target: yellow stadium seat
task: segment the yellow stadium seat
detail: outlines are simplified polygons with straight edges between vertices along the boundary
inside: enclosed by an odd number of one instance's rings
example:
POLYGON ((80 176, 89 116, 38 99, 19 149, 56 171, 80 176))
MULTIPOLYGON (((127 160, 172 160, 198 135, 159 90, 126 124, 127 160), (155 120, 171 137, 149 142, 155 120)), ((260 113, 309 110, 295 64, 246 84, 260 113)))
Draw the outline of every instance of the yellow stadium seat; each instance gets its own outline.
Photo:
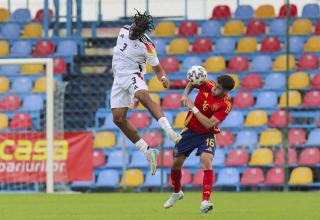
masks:
POLYGON ((290 32, 291 34, 296 35, 307 35, 312 33, 312 22, 308 19, 299 19, 295 20, 291 27, 290 32))
POLYGON ((175 120, 174 118, 174 123, 173 127, 176 128, 180 128, 180 129, 185 127, 185 123, 187 112, 179 112, 176 116, 175 120))
POLYGON ((35 74, 44 73, 44 66, 41 64, 23 64, 21 68, 21 74, 35 74))
POLYGON ((266 125, 268 121, 268 117, 266 112, 262 110, 254 110, 250 112, 249 113, 246 118, 244 125, 244 126, 251 127, 255 127, 262 126, 266 125))
POLYGON ((278 129, 274 128, 270 128, 268 129, 267 129, 261 133, 259 141, 259 146, 273 146, 278 145, 282 143, 282 134, 278 129))
POLYGON ((128 169, 130 170, 126 170, 120 182, 120 185, 123 186, 132 187, 136 187, 142 185, 144 182, 144 177, 142 172, 138 169, 128 169))
POLYGON ((257 48, 257 42, 256 38, 252 37, 244 37, 243 39, 242 37, 238 43, 238 45, 236 51, 238 53, 251 53, 256 52, 257 48))
POLYGON ((221 72, 225 70, 226 69, 226 65, 225 60, 222 56, 211 56, 205 61, 204 66, 208 73, 209 72, 221 72))
MULTIPOLYGON (((159 95, 158 95, 155 93, 151 93, 150 96, 152 100, 156 103, 160 105, 160 99, 159 95)), ((145 108, 139 101, 138 107, 137 105, 137 109, 145 109, 145 108)))
POLYGON ((291 75, 290 74, 289 80, 289 84, 288 84, 290 89, 301 89, 305 88, 309 86, 309 75, 307 73, 303 72, 297 72, 291 75))
POLYGON ((265 5, 261 5, 256 9, 255 13, 255 17, 258 18, 262 19, 267 18, 271 18, 275 17, 275 10, 273 6, 274 5, 270 5, 266 4, 265 5))
POLYGON ((43 28, 41 24, 39 23, 31 23, 27 24, 24 28, 23 33, 21 37, 24 38, 38 38, 42 37, 43 32, 43 28))
POLYGON ((4 22, 8 21, 10 17, 10 13, 8 9, 2 8, 0 8, 0 22, 4 22))
POLYGON ((244 34, 244 25, 242 21, 238 20, 229 20, 224 27, 224 32, 223 32, 225 36, 238 36, 244 34))
POLYGON ((0 57, 3 57, 8 55, 10 51, 10 46, 8 42, 4 40, 1 40, 0 43, 0 57))
POLYGON ((0 77, 0 93, 3 93, 8 91, 10 86, 9 80, 5 77, 0 77))
POLYGON ((290 175, 289 184, 294 185, 308 184, 313 182, 313 174, 311 168, 307 167, 298 167, 294 168, 290 175))
POLYGON ((235 82, 234 89, 237 89, 239 87, 240 81, 238 75, 230 73, 228 74, 226 74, 233 78, 234 82, 235 82))
POLYGON ((160 22, 156 25, 155 30, 155 36, 162 37, 167 37, 174 36, 175 34, 175 30, 176 28, 174 22, 168 21, 166 22, 160 22))
POLYGON ((260 165, 258 166, 271 165, 273 162, 273 154, 271 149, 265 148, 259 148, 254 151, 251 157, 251 159, 249 163, 249 165, 260 165))
MULTIPOLYGON (((33 92, 37 92, 41 93, 46 92, 46 77, 39 77, 35 82, 35 84, 33 88, 33 92)), ((54 84, 54 89, 55 87, 55 81, 53 82, 54 84)))
POLYGON ((320 52, 320 36, 314 36, 310 37, 307 41, 304 46, 304 51, 307 52, 320 52))
POLYGON ((94 140, 94 148, 109 148, 114 146, 116 142, 116 138, 114 134, 112 132, 108 131, 103 131, 105 132, 98 132, 95 137, 94 140))
POLYGON ((189 45, 189 41, 185 38, 177 38, 175 39, 174 39, 170 42, 168 50, 168 54, 184 54, 188 53, 190 44, 189 45))
MULTIPOLYGON (((286 62, 287 60, 287 55, 281 55, 276 58, 277 59, 273 62, 273 66, 272 70, 275 71, 285 71, 287 70, 287 66, 286 62)), ((289 55, 289 63, 288 70, 292 70, 292 69, 296 68, 295 59, 295 57, 291 55, 289 55)))
POLYGON ((162 86, 162 84, 158 79, 156 76, 154 76, 149 80, 148 85, 148 87, 150 92, 162 91, 166 89, 162 86))
POLYGON ((7 115, 2 113, 0 113, 0 130, 3 129, 4 129, 8 128, 9 120, 7 115))
POLYGON ((150 73, 153 72, 152 66, 148 63, 150 62, 147 62, 146 67, 146 73, 150 73))
MULTIPOLYGON (((302 101, 302 99, 301 95, 299 91, 289 91, 289 107, 293 107, 301 105, 302 101)), ((280 98, 279 105, 279 107, 286 107, 287 105, 287 93, 285 92, 283 92, 280 98)))

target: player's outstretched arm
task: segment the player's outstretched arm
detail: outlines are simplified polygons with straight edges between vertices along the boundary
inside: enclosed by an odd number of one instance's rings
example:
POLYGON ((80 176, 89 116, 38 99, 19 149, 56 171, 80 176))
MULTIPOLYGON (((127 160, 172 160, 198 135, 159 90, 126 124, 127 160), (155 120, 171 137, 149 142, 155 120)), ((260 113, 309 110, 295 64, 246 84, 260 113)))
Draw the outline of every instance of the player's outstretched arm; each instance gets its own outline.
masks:
POLYGON ((182 99, 181 97, 181 102, 184 107, 186 104, 187 103, 185 103, 187 99, 189 94, 190 94, 193 89, 193 87, 191 83, 189 81, 185 88, 183 94, 182 99))
POLYGON ((158 79, 162 84, 165 88, 169 88, 170 86, 170 82, 164 70, 160 64, 157 65, 152 67, 154 72, 155 72, 158 79))

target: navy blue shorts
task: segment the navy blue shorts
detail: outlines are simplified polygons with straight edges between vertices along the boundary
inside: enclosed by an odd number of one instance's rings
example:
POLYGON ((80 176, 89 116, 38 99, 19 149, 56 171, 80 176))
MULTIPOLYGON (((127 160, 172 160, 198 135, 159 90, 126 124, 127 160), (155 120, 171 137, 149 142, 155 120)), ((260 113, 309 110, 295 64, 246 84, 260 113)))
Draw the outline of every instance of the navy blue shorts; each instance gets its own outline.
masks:
POLYGON ((181 155, 185 155, 187 157, 190 155, 193 150, 197 148, 198 149, 196 155, 199 156, 204 152, 207 153, 214 155, 216 147, 215 138, 213 134, 211 133, 198 133, 189 129, 181 133, 182 139, 176 144, 174 149, 173 152, 173 157, 177 157, 181 155))

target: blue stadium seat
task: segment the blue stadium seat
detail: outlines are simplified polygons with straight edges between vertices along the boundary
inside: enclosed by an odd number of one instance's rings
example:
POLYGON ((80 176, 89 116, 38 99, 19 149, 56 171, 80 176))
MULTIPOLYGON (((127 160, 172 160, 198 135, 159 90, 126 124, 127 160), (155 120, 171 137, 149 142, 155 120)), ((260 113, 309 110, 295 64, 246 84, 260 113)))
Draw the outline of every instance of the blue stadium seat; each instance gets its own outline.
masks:
POLYGON ((304 39, 300 37, 293 36, 289 38, 290 52, 293 53, 302 53, 300 52, 304 51, 304 39))
POLYGON ((225 159, 224 150, 222 149, 217 148, 215 151, 215 152, 212 165, 214 166, 212 167, 219 166, 223 166, 225 161, 225 159))
POLYGON ((232 127, 240 127, 240 129, 243 125, 244 119, 243 113, 241 111, 237 111, 235 110, 230 112, 228 117, 221 123, 221 128, 232 127))
MULTIPOLYGON (((134 142, 133 144, 127 137, 123 136, 125 139, 124 145, 125 144, 127 148, 135 148, 134 142)), ((121 148, 123 147, 123 140, 121 135, 120 134, 117 136, 117 140, 116 147, 121 148)))
POLYGON ((22 109, 24 111, 37 111, 42 110, 44 106, 44 102, 42 96, 40 95, 34 94, 32 95, 26 96, 24 99, 22 109))
POLYGON ((15 23, 4 23, 3 25, 2 23, 1 30, 1 34, 3 38, 10 39, 19 38, 20 34, 20 32, 21 30, 19 25, 15 23))
MULTIPOLYGON (((143 185, 143 187, 157 187, 161 186, 161 171, 159 170, 157 170, 155 174, 156 175, 151 175, 151 173, 149 170, 146 175, 145 182, 143 185)), ((163 180, 163 185, 165 186, 167 184, 168 180, 167 174, 164 171, 163 180)))
POLYGON ((253 58, 251 65, 251 70, 254 71, 262 72, 265 71, 270 71, 272 68, 272 60, 270 56, 264 55, 258 55, 253 58))
POLYGON ((149 164, 148 163, 147 158, 143 153, 139 151, 134 151, 132 155, 131 162, 128 166, 130 167, 128 168, 147 168, 149 164))
POLYGON ((176 145, 166 136, 164 139, 163 147, 168 148, 172 148, 176 145))
POLYGON ((195 65, 199 65, 202 66, 203 64, 203 63, 200 57, 196 56, 192 56, 185 58, 182 63, 182 70, 183 72, 187 72, 190 67, 195 65))
POLYGON ((258 93, 257 100, 255 107, 258 108, 269 108, 276 107, 278 102, 278 97, 276 93, 271 91, 265 91, 267 92, 262 92, 258 93))
POLYGON ((265 80, 264 89, 281 89, 285 88, 286 84, 286 78, 285 74, 281 73, 272 73, 268 75, 267 75, 265 80))
POLYGON ((1 65, 0 68, 0 74, 3 75, 11 75, 11 76, 19 73, 21 69, 21 66, 19 65, 1 65))
POLYGON ((219 38, 216 43, 214 51, 217 53, 232 53, 234 52, 236 43, 234 39, 230 38, 219 38))
POLYGON ((286 20, 284 19, 274 19, 269 25, 269 34, 272 35, 285 35, 286 31, 286 20))
POLYGON ((119 187, 120 176, 117 170, 110 169, 108 170, 104 170, 99 173, 97 180, 96 186, 99 187, 106 187, 115 188, 119 187))
POLYGON ((113 122, 113 117, 111 113, 108 113, 105 119, 104 123, 101 128, 110 129, 118 129, 118 128, 113 122))
POLYGON ((221 33, 221 25, 219 21, 210 20, 205 22, 201 25, 201 34, 205 36, 219 36, 221 33))
POLYGON ((240 182, 240 176, 239 171, 235 168, 224 168, 219 172, 217 182, 214 184, 217 186, 223 186, 221 185, 228 186, 235 186, 239 184, 240 182))
POLYGON ((11 21, 20 22, 30 22, 31 20, 31 13, 29 9, 27 8, 19 8, 21 9, 16 9, 11 15, 10 21, 11 19, 11 21))
POLYGON ((198 156, 196 156, 196 150, 194 150, 186 160, 184 164, 184 167, 199 167, 200 165, 200 157, 198 156))
POLYGON ((30 42, 28 41, 16 41, 11 48, 11 50, 9 56, 12 57, 27 57, 31 55, 32 51, 32 46, 30 42))
POLYGON ((235 13, 235 18, 242 19, 251 19, 253 17, 254 11, 251 5, 239 5, 236 10, 235 13))
POLYGON ((314 3, 316 4, 306 4, 303 8, 302 13, 302 17, 315 18, 319 18, 320 14, 320 8, 318 4, 319 3, 314 3))
POLYGON ((242 130, 237 133, 237 137, 236 141, 234 145, 238 147, 255 147, 257 145, 258 141, 258 135, 256 131, 252 130, 242 130))
POLYGON ((164 40, 160 39, 154 39, 154 43, 156 47, 157 54, 162 55, 166 54, 166 44, 164 40))
MULTIPOLYGON (((123 158, 122 151, 114 151, 109 154, 107 162, 106 167, 111 168, 119 168, 123 166, 122 161, 123 161, 122 156, 123 158)), ((127 153, 126 155, 126 163, 130 162, 129 161, 129 157, 127 153)))
POLYGON ((57 51, 55 55, 60 56, 73 56, 77 55, 78 51, 77 47, 77 43, 75 41, 71 40, 62 40, 64 41, 60 41, 57 47, 57 51))
POLYGON ((320 145, 320 128, 316 128, 316 129, 310 131, 307 142, 306 144, 309 145, 316 145, 316 146, 320 145))
POLYGON ((28 77, 19 77, 14 80, 11 87, 11 92, 22 93, 31 92, 33 87, 32 82, 28 77))

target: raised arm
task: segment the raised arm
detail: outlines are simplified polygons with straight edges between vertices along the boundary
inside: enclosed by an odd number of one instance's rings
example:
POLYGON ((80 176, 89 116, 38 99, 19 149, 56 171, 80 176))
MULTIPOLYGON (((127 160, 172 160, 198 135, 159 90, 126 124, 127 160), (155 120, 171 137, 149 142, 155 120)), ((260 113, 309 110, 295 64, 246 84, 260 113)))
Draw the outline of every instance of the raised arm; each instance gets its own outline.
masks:
POLYGON ((162 83, 163 87, 168 88, 170 87, 170 82, 165 72, 160 63, 158 65, 154 66, 152 66, 152 68, 156 75, 159 81, 162 83))

